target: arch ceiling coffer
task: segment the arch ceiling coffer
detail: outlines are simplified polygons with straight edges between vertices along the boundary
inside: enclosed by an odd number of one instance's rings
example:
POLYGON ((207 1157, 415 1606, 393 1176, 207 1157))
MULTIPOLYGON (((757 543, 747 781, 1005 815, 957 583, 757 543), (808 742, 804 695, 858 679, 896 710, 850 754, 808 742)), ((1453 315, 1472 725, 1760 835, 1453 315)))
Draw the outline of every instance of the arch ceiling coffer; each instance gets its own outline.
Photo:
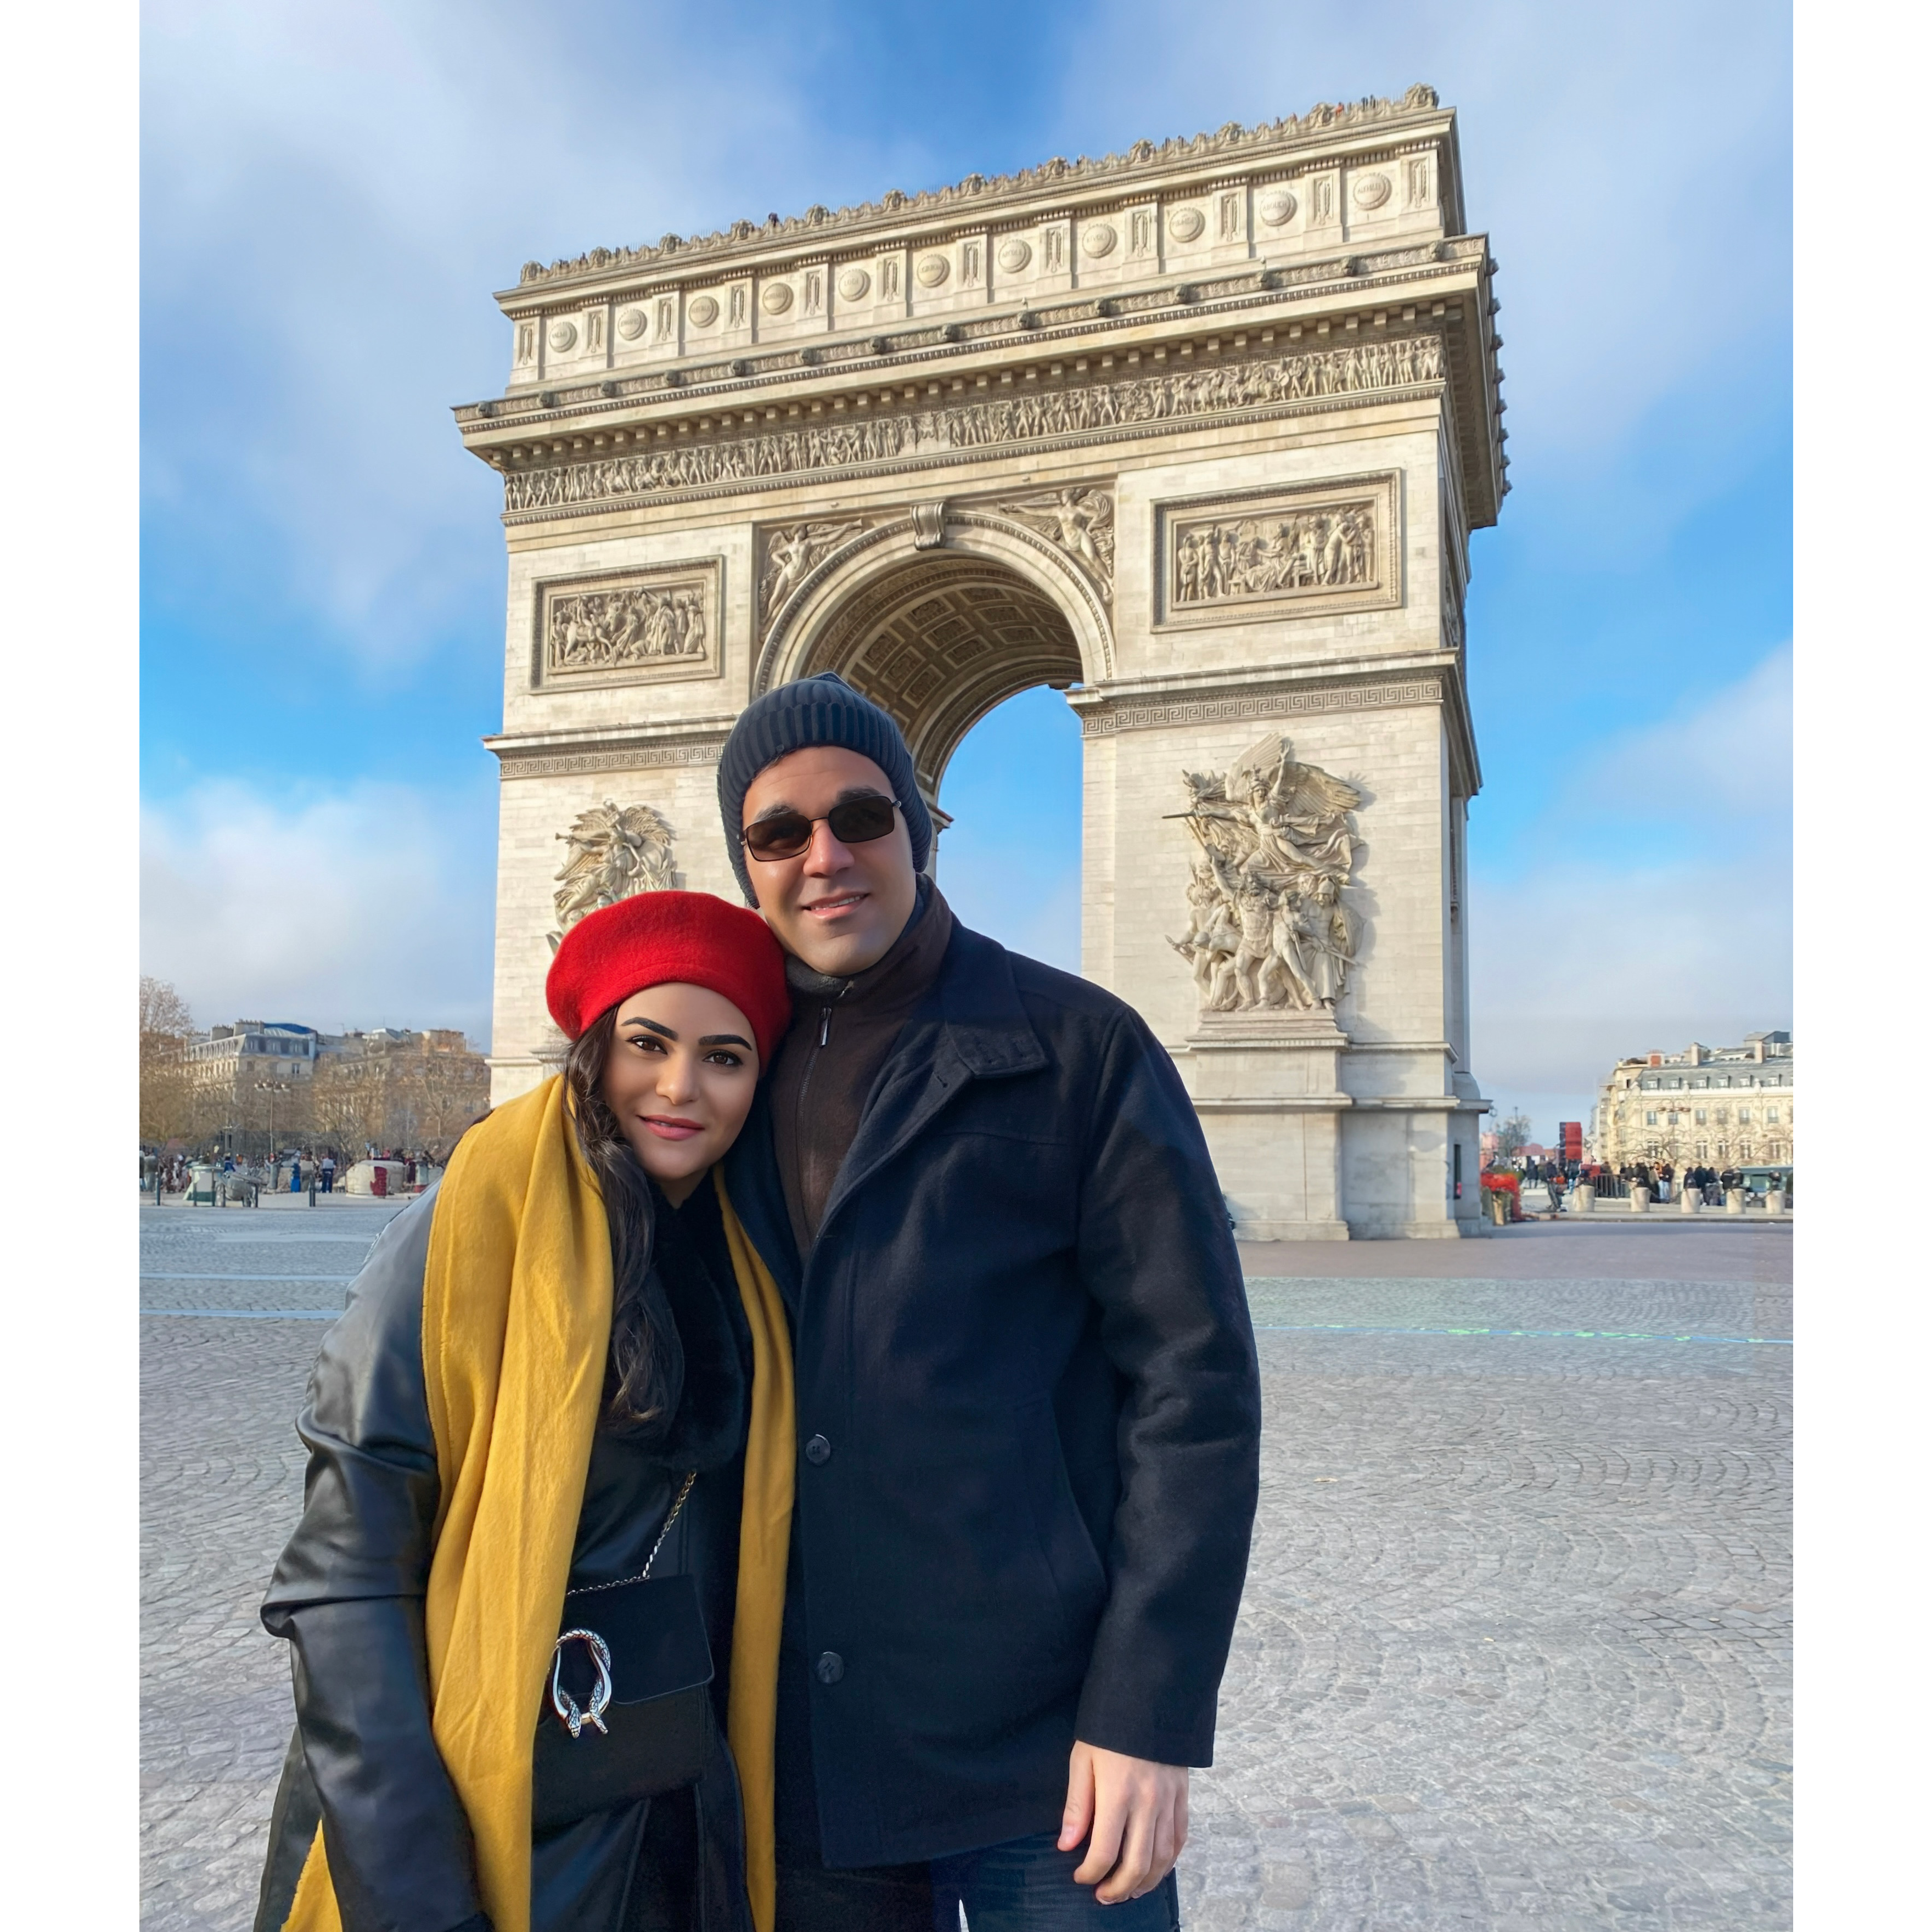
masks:
POLYGON ((1066 617, 1048 596, 1006 568, 982 558, 952 554, 910 562, 852 602, 817 640, 804 674, 832 669, 892 712, 906 732, 922 790, 934 800, 949 758, 972 725, 1006 698, 1042 682, 1062 689, 1082 677, 1079 649, 1066 617))

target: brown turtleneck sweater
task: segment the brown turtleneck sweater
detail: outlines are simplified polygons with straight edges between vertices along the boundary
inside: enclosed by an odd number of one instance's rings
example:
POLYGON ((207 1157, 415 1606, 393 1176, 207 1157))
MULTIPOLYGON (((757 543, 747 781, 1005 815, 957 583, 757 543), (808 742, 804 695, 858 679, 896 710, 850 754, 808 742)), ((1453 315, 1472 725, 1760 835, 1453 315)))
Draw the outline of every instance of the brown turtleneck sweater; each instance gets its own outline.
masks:
POLYGON ((814 1242, 834 1182, 856 1133, 871 1091, 904 1024, 936 980, 952 929, 952 916, 936 887, 922 878, 915 912, 889 951, 872 966, 846 980, 819 974, 794 957, 787 958, 787 973, 794 995, 794 1016, 771 1076, 775 1150, 793 1232, 802 1256, 814 1242))

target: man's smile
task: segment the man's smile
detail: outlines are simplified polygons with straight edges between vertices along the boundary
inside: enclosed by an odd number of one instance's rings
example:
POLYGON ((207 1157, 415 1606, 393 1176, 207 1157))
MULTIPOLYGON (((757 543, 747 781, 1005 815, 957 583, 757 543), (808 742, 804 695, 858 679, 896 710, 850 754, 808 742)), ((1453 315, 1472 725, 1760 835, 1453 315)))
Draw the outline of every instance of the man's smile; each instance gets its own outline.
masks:
POLYGON ((802 906, 800 910, 818 919, 829 920, 850 911, 863 902, 870 895, 862 891, 852 891, 838 895, 802 906))

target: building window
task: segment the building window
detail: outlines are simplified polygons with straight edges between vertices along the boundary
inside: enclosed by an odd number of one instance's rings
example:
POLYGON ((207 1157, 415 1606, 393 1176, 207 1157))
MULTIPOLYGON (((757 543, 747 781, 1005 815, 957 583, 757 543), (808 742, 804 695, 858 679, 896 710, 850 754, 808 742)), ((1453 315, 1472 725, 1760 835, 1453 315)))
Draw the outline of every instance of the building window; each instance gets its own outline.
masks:
POLYGON ((1658 1124, 1658 1115, 1654 1111, 1646 1112, 1645 1125, 1653 1127, 1658 1124))
POLYGON ((1695 1111, 1695 1121, 1697 1125, 1702 1126, 1707 1124, 1707 1109, 1699 1108, 1695 1111))
POLYGON ((1737 1112, 1737 1123, 1740 1126, 1749 1124, 1750 1119, 1750 1111, 1748 1108, 1741 1107, 1737 1112))
POLYGON ((1765 1119, 1768 1125, 1777 1125, 1780 1120, 1780 1111, 1778 1108, 1772 1107, 1766 1109, 1765 1119))
POLYGON ((1694 1151, 1695 1158, 1701 1161, 1706 1159, 1708 1154, 1708 1143, 1700 1140, 1695 1144, 1694 1151))

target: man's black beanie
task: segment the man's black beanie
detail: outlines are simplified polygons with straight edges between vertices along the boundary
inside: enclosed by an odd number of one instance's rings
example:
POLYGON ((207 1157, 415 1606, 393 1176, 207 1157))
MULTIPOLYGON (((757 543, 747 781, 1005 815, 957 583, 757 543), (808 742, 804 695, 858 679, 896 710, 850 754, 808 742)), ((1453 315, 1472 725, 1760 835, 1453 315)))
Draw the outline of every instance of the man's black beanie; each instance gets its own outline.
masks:
POLYGON ((838 674, 829 671, 779 686, 756 699, 740 716, 723 748, 718 767, 718 790, 728 854, 748 904, 758 904, 740 839, 744 797, 752 782, 766 766, 792 752, 812 746, 837 746, 868 758, 887 775, 908 825, 915 871, 925 870, 933 840, 931 818, 916 784, 911 756, 898 724, 885 710, 856 691, 838 674))

